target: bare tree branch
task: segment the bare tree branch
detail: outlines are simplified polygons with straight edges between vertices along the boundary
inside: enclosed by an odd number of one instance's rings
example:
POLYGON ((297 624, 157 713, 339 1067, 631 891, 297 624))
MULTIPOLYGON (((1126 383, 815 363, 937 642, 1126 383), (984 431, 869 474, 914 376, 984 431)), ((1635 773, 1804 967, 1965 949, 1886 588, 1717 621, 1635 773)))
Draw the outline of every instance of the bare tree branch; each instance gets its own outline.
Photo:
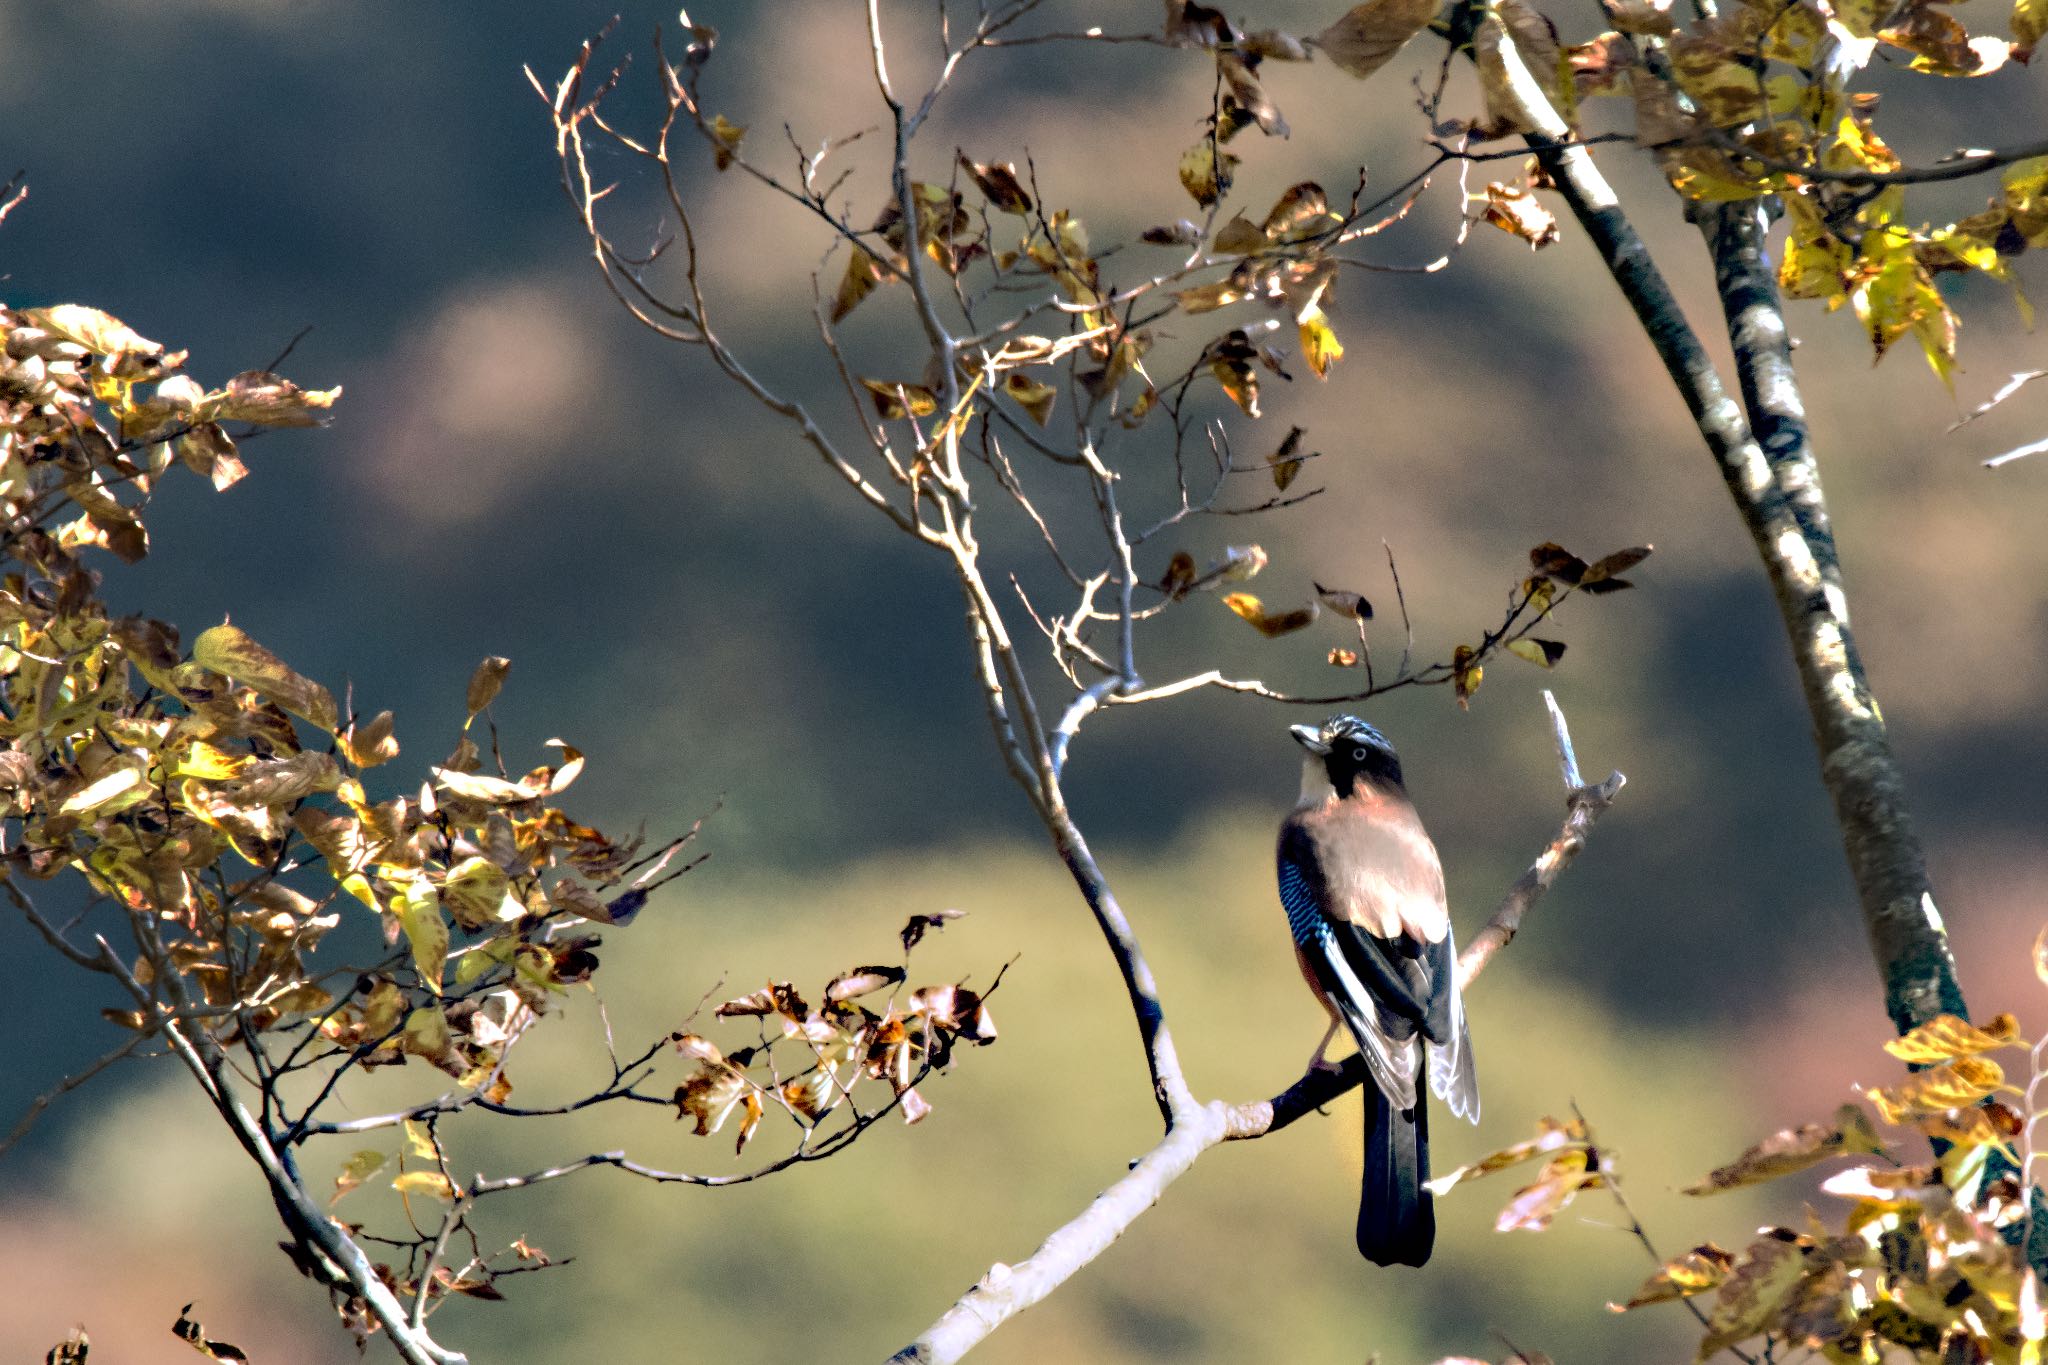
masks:
MULTIPOLYGON (((1275 1132, 1364 1082, 1369 1074, 1361 1059, 1353 1056, 1339 1068, 1308 1071, 1292 1088, 1270 1100, 1234 1106, 1216 1099, 1177 1113, 1163 1138, 1079 1214, 1050 1234, 1028 1258, 1013 1265, 998 1263, 914 1341, 889 1358, 893 1365, 951 1365, 1014 1315, 1039 1302, 1101 1254, 1207 1151, 1227 1141, 1253 1139, 1275 1132)), ((1513 935, 1523 916, 1583 847, 1591 828, 1626 780, 1618 771, 1597 787, 1575 786, 1576 764, 1561 712, 1546 692, 1570 795, 1570 811, 1562 829, 1507 895, 1496 915, 1459 957, 1461 982, 1474 980, 1513 935)))

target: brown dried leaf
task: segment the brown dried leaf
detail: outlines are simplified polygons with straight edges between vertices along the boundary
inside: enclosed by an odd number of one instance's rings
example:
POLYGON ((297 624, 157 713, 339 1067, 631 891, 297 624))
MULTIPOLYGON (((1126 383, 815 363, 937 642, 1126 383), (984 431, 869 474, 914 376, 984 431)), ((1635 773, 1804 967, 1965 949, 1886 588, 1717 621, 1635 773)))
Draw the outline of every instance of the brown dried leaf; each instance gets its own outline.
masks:
POLYGON ((1369 77, 1388 62, 1405 44, 1423 31, 1437 14, 1437 0, 1370 0, 1351 9, 1312 40, 1339 68, 1360 79, 1369 77))
POLYGON ((1299 454, 1301 442, 1304 432, 1303 427, 1293 426, 1280 444, 1266 459, 1276 491, 1285 491, 1295 479, 1308 456, 1299 454))
POLYGON ((1578 98, 1606 95, 1633 94, 1628 85, 1628 72, 1636 65, 1637 59, 1633 44, 1621 34, 1609 31, 1585 43, 1564 49, 1578 98))
POLYGON ((1020 216, 1030 216, 1034 201, 1019 180, 1014 166, 1009 163, 975 163, 962 152, 958 152, 958 159, 992 207, 1002 212, 1020 216))
POLYGON ((1672 0, 1602 0, 1602 6, 1614 27, 1621 33, 1665 37, 1673 34, 1675 26, 1671 16, 1672 0))
POLYGON ((354 722, 340 735, 340 746, 346 759, 359 769, 371 768, 389 761, 398 755, 400 747, 393 734, 394 714, 386 709, 367 721, 354 722))
POLYGON ((223 400, 215 414, 217 420, 237 420, 268 427, 310 427, 319 425, 342 391, 339 387, 323 391, 307 391, 281 376, 265 371, 249 371, 235 376, 228 382, 223 400))
POLYGON ((1160 585, 1161 590, 1172 600, 1178 600, 1186 595, 1198 578, 1197 566, 1191 554, 1184 550, 1174 553, 1160 585))
POLYGON ((946 923, 963 916, 966 912, 955 909, 947 909, 939 911, 915 914, 908 919, 899 934, 906 955, 915 948, 929 930, 940 928, 946 923))
POLYGON ((1483 666, 1475 662, 1476 654, 1472 647, 1460 644, 1454 649, 1452 665, 1454 693, 1461 709, 1469 710, 1469 701, 1479 688, 1483 678, 1483 666))
POLYGON ((1846 1154, 1878 1154, 1887 1149, 1862 1106, 1848 1102, 1838 1109, 1831 1124, 1810 1124, 1779 1131, 1682 1191, 1688 1195, 1702 1196, 1764 1182, 1802 1171, 1831 1157, 1846 1154))
POLYGON ((1576 585, 1581 581, 1590 566, 1554 542, 1546 542, 1530 551, 1530 562, 1535 573, 1571 585, 1576 585))
POLYGON ((905 969, 894 966, 870 965, 858 967, 832 980, 826 987, 825 998, 828 1002, 840 1003, 888 986, 899 984, 906 978, 905 969))
POLYGON ((1316 181, 1303 181, 1294 185, 1282 194, 1263 221, 1262 235, 1276 241, 1295 242, 1324 233, 1342 221, 1342 216, 1331 212, 1325 191, 1316 181))
POLYGON ((194 1304, 187 1303, 171 1330, 175 1336, 192 1346, 202 1354, 214 1360, 247 1362, 248 1357, 241 1348, 226 1342, 208 1339, 202 1326, 189 1317, 194 1304))
POLYGON ((466 709, 472 716, 488 707, 498 695, 511 666, 511 661, 501 656, 489 656, 482 660, 470 676, 466 692, 466 709))
POLYGON ((1604 556, 1586 568, 1578 581, 1583 586, 1610 579, 1647 559, 1653 551, 1653 546, 1645 545, 1620 550, 1604 556))
MULTIPOLYGON (((1270 243, 1266 232, 1239 213, 1235 215, 1217 231, 1211 243, 1212 252, 1227 255, 1249 255, 1264 250, 1270 243)), ((1183 291, 1183 298, 1196 290, 1183 291)))
POLYGON ((1555 243, 1560 237, 1560 229, 1555 218, 1527 188, 1492 181, 1485 187, 1486 203, 1483 220, 1510 234, 1527 241, 1533 250, 1555 243))
POLYGON ((1806 1248, 1788 1234, 1763 1237, 1738 1255, 1708 1317, 1708 1333, 1701 1343, 1697 1359, 1703 1361, 1728 1347, 1767 1330, 1806 1272, 1806 1248))
POLYGON ((1209 344, 1207 350, 1208 368, 1225 392, 1246 415, 1255 419, 1259 416, 1259 379, 1252 365, 1261 358, 1245 330, 1235 329, 1209 344))
POLYGON ((1227 128, 1233 132, 1248 123, 1255 124, 1265 135, 1286 138, 1290 132, 1288 124, 1257 78, 1252 66, 1234 51, 1219 50, 1215 58, 1225 86, 1219 110, 1220 115, 1219 132, 1227 128))

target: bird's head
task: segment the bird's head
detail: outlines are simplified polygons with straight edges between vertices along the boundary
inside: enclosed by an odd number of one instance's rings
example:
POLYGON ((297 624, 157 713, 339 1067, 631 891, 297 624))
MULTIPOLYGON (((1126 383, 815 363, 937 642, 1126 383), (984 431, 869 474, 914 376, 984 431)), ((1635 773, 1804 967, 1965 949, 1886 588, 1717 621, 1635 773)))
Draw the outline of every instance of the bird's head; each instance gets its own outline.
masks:
POLYGON ((1292 725, 1289 731, 1306 752, 1303 797, 1326 794, 1325 787, 1341 796, 1351 794, 1360 775, 1371 778, 1378 785, 1401 789, 1403 781, 1399 758, 1392 744, 1376 728, 1357 716, 1341 713, 1332 716, 1320 726, 1292 725))

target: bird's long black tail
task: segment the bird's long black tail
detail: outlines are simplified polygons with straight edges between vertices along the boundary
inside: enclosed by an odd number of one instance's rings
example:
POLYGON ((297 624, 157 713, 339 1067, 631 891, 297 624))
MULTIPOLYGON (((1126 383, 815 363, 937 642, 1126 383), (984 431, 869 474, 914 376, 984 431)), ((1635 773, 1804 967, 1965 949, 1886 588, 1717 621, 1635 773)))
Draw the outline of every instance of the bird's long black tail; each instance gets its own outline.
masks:
POLYGON ((1364 1085, 1366 1126, 1363 1186, 1357 1229, 1357 1245, 1362 1255, 1376 1264, 1422 1266, 1431 1255, 1435 1226, 1432 1196, 1424 1187, 1429 1178, 1427 1115, 1426 1100, 1419 1094, 1413 1110, 1396 1110, 1375 1084, 1364 1085))

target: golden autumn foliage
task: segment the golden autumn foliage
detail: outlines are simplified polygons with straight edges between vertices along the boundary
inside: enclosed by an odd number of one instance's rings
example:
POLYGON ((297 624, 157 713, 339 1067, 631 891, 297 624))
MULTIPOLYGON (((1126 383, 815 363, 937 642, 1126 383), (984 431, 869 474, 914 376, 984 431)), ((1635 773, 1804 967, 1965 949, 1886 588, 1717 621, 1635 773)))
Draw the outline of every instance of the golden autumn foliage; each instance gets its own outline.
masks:
MULTIPOLYGON (((273 1142, 288 1150, 325 1133, 402 1134, 400 1148, 362 1147, 321 1183, 329 1205, 382 1179, 412 1233, 387 1239, 375 1273, 401 1295, 495 1298, 498 1274, 546 1260, 523 1241, 452 1271, 433 1249, 492 1185, 456 1179, 447 1159, 452 1117, 469 1110, 506 1117, 562 1111, 515 1105, 511 1053, 599 968, 603 932, 623 933, 660 886, 700 862, 679 858, 697 830, 657 844, 612 839, 555 804, 585 769, 584 755, 558 739, 548 760, 519 771, 506 765, 489 711, 511 668, 504 658, 483 659, 465 685, 467 722, 422 781, 391 776, 402 749, 393 713, 358 714, 231 621, 201 631, 187 649, 173 624, 109 611, 92 555, 139 561, 150 548, 145 515, 158 483, 184 466, 223 489, 246 475, 239 447, 267 428, 316 425, 341 395, 254 370, 209 390, 183 372, 185 360, 97 309, 0 309, 0 555, 0 798, 10 830, 0 887, 36 923, 42 883, 95 916, 97 951, 69 950, 132 997, 103 1011, 144 1040, 171 1032, 244 1058, 273 1142), (446 1073, 437 1097, 336 1127, 326 1107, 343 1075, 415 1062, 446 1073), (287 1105, 278 1080, 302 1072, 322 1080, 309 1104, 287 1105)), ((917 915, 902 934, 903 964, 860 967, 829 982, 815 1010, 787 986, 718 1007, 718 1018, 756 1014, 752 1045, 725 1051, 691 1033, 668 1031, 579 1100, 671 1103, 708 1135, 739 1107, 743 1148, 770 1111, 786 1117, 793 1148, 770 1168, 828 1155, 891 1111, 913 1123, 931 1108, 914 1086, 959 1049, 995 1038, 982 991, 952 982, 909 988, 907 959, 918 938, 957 912, 917 915), (656 1087, 671 1040, 680 1057, 664 1097, 656 1087), (856 1087, 868 1078, 884 1083, 877 1102, 856 1087)), ((183 1317, 177 1334, 218 1360, 240 1355, 183 1317)), ((372 1329, 360 1297, 340 1296, 336 1307, 359 1337, 372 1329)), ((292 1252, 312 1274, 319 1257, 292 1252)))
MULTIPOLYGON (((1686 1300, 1701 1321, 1699 1361, 1730 1350, 1744 1359, 1770 1359, 1801 1350, 1838 1365, 1869 1365, 1898 1360, 2039 1365, 2048 1330, 2038 1274, 2025 1259, 2035 1210, 2022 1174, 2031 1163, 2034 1110, 2024 1114, 2000 1097, 2019 1095, 1979 1053, 2026 1045, 2009 1014, 1980 1027, 1944 1014, 1885 1046, 1894 1055, 1926 1067, 1898 1085, 1868 1091, 1889 1134, 1861 1103, 1843 1103, 1830 1121, 1779 1131, 1685 1190, 1706 1195, 1795 1176, 1823 1163, 1848 1158, 1818 1188, 1834 1201, 1830 1218, 1810 1208, 1805 1228, 1766 1227, 1737 1251, 1706 1242, 1662 1263, 1627 1299, 1608 1305, 1615 1312, 1686 1300), (1908 1165, 1905 1152, 1916 1139, 1931 1159, 1908 1165)), ((1621 1200, 1614 1154, 1598 1144, 1584 1118, 1542 1121, 1535 1137, 1482 1158, 1432 1183, 1437 1192, 1544 1157, 1538 1179, 1516 1193, 1498 1218, 1497 1230, 1540 1230, 1581 1191, 1608 1188, 1621 1200)), ((1647 1249, 1651 1245, 1623 1200, 1620 1207, 1647 1249)))

